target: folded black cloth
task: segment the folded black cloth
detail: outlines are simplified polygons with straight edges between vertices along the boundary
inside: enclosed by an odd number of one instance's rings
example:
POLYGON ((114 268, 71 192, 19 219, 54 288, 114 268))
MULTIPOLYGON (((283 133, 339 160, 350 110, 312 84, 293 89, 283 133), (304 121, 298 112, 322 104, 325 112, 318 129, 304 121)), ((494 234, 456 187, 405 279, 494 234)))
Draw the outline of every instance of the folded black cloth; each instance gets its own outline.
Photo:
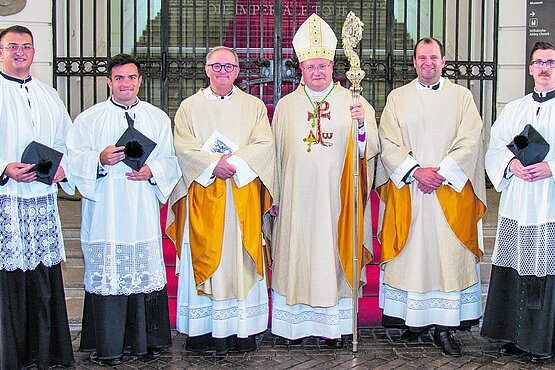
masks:
POLYGON ((543 161, 543 160, 549 151, 550 145, 534 127, 529 124, 527 124, 519 135, 515 136, 512 142, 507 145, 507 147, 524 166, 528 166, 543 161))
POLYGON ((115 146, 125 146, 124 152, 126 156, 122 161, 131 168, 139 172, 156 145, 157 144, 132 126, 129 126, 117 142, 115 146))
POLYGON ((51 185, 62 158, 63 153, 35 141, 32 141, 25 149, 22 155, 21 162, 28 164, 34 164, 30 171, 33 171, 37 173, 36 181, 51 185))

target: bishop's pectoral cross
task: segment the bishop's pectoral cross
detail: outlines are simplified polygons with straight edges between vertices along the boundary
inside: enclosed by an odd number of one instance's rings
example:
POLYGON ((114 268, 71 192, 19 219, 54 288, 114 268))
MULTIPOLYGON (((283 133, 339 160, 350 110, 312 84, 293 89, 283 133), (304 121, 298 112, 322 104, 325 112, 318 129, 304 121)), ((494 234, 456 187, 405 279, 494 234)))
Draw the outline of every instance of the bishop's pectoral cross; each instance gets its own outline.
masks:
POLYGON ((315 108, 313 112, 308 111, 308 116, 307 120, 312 121, 311 125, 312 127, 316 126, 317 135, 316 136, 311 128, 308 137, 302 139, 307 143, 307 152, 311 152, 311 145, 314 144, 323 143, 322 139, 321 126, 321 119, 326 118, 331 120, 331 113, 329 110, 329 104, 326 100, 321 102, 315 102, 315 108))
POLYGON ((310 152, 311 150, 311 145, 314 144, 318 143, 318 140, 311 129, 307 138, 303 138, 303 142, 307 142, 307 152, 310 152))

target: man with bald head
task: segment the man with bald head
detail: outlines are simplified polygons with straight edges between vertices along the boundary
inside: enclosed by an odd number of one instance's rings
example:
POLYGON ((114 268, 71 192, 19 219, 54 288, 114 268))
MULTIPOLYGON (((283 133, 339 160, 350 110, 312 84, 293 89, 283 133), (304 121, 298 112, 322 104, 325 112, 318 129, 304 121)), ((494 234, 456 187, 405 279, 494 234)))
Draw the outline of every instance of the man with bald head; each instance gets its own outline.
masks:
POLYGON ((174 191, 170 200, 167 233, 175 242, 180 259, 177 318, 177 330, 188 335, 186 349, 194 351, 214 351, 221 356, 231 350, 246 352, 256 349, 255 335, 266 330, 268 321, 268 299, 262 241, 261 218, 266 209, 261 205, 261 193, 264 188, 272 195, 274 170, 274 146, 265 105, 261 100, 242 91, 234 85, 240 69, 237 54, 230 48, 219 46, 207 53, 205 71, 210 84, 182 102, 176 114, 175 123, 175 149, 184 177, 174 191))
POLYGON ((406 85, 396 89, 389 95, 380 121, 379 132, 382 151, 378 161, 376 185, 382 200, 383 224, 380 236, 382 245, 380 291, 380 306, 383 310, 382 324, 387 327, 396 327, 406 329, 400 339, 404 341, 413 341, 430 328, 434 328, 434 341, 446 354, 456 356, 461 355, 461 347, 451 334, 455 330, 466 329, 478 324, 481 313, 481 293, 479 273, 479 259, 482 254, 479 232, 479 222, 485 211, 485 185, 483 155, 482 122, 470 91, 441 76, 445 63, 444 49, 440 41, 429 37, 420 40, 415 46, 413 60, 417 78, 406 85))

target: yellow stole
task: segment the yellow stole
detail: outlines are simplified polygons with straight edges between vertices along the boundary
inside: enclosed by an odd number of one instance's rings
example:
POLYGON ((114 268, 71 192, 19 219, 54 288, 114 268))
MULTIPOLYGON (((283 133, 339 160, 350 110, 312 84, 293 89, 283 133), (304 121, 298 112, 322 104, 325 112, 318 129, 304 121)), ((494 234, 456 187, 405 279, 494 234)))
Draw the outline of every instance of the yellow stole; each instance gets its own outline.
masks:
MULTIPOLYGON (((468 180, 460 194, 447 185, 441 185, 435 192, 449 226, 462 244, 477 257, 481 257, 483 252, 479 249, 477 223, 485 214, 486 208, 474 193, 471 183, 468 180)), ((380 234, 381 248, 381 263, 387 262, 398 256, 404 247, 408 239, 412 215, 411 196, 409 186, 404 186, 399 190, 390 180, 377 189, 381 200, 385 203, 385 210, 383 218, 383 226, 380 234)))
MULTIPOLYGON (((346 278, 350 286, 353 287, 353 257, 354 253, 353 246, 354 217, 353 213, 354 205, 354 189, 353 172, 354 172, 352 160, 353 156, 353 145, 351 136, 349 136, 349 141, 342 171, 340 186, 340 199, 341 205, 338 223, 338 245, 340 261, 346 278)), ((365 283, 360 280, 360 273, 365 266, 372 260, 372 254, 363 246, 364 234, 364 210, 366 206, 366 202, 368 189, 367 178, 367 166, 366 157, 358 162, 359 167, 358 202, 359 207, 358 222, 358 242, 359 246, 358 251, 359 269, 358 274, 359 288, 365 283)))
MULTIPOLYGON (((178 257, 180 253, 180 247, 183 242, 183 230, 185 223, 185 201, 189 206, 189 223, 190 247, 196 287, 202 284, 214 274, 220 263, 222 252, 223 235, 225 219, 226 185, 225 180, 217 179, 211 185, 206 188, 196 182, 192 183, 189 189, 188 196, 181 199, 172 206, 175 216, 175 222, 167 229, 167 234, 176 243, 178 257)), ((242 188, 238 188, 232 179, 231 183, 235 206, 240 224, 243 247, 257 265, 257 275, 263 276, 264 267, 261 236, 261 181, 257 179, 242 188)))

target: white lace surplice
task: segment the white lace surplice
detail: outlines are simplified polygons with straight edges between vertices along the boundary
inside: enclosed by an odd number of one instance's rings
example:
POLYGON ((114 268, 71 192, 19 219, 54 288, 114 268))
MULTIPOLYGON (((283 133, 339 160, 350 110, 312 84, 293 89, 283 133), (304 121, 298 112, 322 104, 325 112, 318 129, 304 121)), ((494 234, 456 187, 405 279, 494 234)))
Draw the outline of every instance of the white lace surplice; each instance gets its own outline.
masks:
POLYGON ((1 229, 0 236, 0 269, 11 271, 18 269, 25 271, 35 269, 39 263, 50 267, 60 262, 65 256, 57 205, 55 193, 43 196, 28 198, 0 195, 0 225, 1 229))
POLYGON ((166 285, 165 269, 163 258, 159 212, 159 202, 165 202, 181 174, 174 152, 170 121, 163 111, 145 102, 140 102, 126 111, 134 120, 134 127, 158 144, 146 161, 152 173, 156 186, 147 181, 130 181, 125 174, 132 170, 122 162, 104 168, 106 175, 97 179, 100 152, 109 145, 114 145, 128 126, 124 110, 108 100, 92 107, 79 115, 68 135, 67 143, 70 156, 69 165, 74 174, 75 182, 83 197, 81 239, 85 262, 85 290, 90 293, 105 295, 126 295, 152 292, 162 289, 166 285))

